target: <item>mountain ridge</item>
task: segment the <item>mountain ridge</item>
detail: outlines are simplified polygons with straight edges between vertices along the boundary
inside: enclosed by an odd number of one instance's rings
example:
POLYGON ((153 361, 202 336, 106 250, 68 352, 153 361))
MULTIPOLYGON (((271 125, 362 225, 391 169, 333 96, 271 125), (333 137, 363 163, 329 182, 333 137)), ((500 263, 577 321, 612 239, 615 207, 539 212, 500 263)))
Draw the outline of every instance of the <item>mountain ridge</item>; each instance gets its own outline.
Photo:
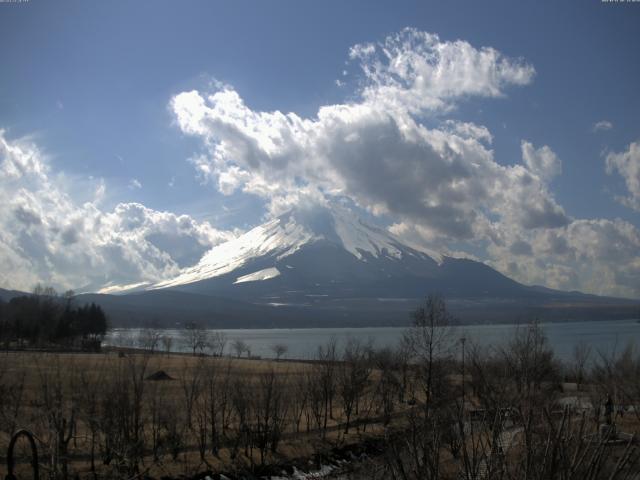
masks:
POLYGON ((437 292, 443 296, 453 314, 463 323, 524 321, 536 318, 542 321, 599 318, 629 318, 640 310, 640 302, 524 285, 481 262, 420 251, 403 243, 386 230, 368 225, 345 208, 316 208, 290 211, 208 251, 196 265, 184 269, 175 277, 152 284, 138 284, 114 296, 99 292, 78 295, 78 301, 99 303, 110 315, 116 325, 160 324, 173 327, 193 321, 214 327, 237 328, 370 326, 408 325, 411 320, 411 314, 426 295, 437 292))

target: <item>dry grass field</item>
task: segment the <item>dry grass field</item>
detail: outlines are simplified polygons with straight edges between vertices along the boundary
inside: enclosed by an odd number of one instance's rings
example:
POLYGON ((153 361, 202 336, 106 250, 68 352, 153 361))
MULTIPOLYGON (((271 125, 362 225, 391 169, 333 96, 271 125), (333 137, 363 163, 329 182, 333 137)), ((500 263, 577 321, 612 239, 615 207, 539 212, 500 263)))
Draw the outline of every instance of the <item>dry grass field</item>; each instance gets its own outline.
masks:
MULTIPOLYGON (((380 432, 380 408, 376 405, 374 387, 379 374, 372 370, 367 372, 367 383, 357 395, 358 406, 351 415, 352 427, 345 433, 345 416, 339 390, 339 366, 336 362, 329 367, 331 393, 322 392, 323 370, 328 366, 306 362, 242 359, 128 351, 113 351, 105 353, 4 352, 0 354, 0 381, 2 385, 0 451, 4 458, 11 430, 25 428, 33 432, 38 440, 41 468, 66 474, 115 476, 129 470, 157 477, 178 474, 190 475, 202 470, 227 471, 237 468, 254 468, 262 464, 289 462, 297 458, 312 458, 314 453, 335 445, 358 441, 380 432)), ((27 470, 26 442, 20 441, 18 451, 19 470, 27 470)))
MULTIPOLYGON (((639 386, 640 357, 629 350, 615 357, 598 359, 588 369, 583 362, 559 365, 536 324, 519 332, 505 348, 484 351, 470 347, 464 364, 447 354, 445 330, 435 330, 433 326, 417 327, 406 348, 374 350, 354 340, 338 351, 333 343, 319 349, 313 362, 267 360, 122 350, 99 353, 0 352, 0 452, 5 452, 12 432, 24 427, 36 435, 42 476, 53 478, 192 478, 200 472, 279 474, 285 465, 313 471, 354 445, 379 445, 359 478, 428 479, 487 478, 528 479, 632 479, 640 469, 640 453, 635 436, 640 431, 639 386), (616 435, 606 434, 608 421, 617 425, 616 435)), ((25 440, 18 447, 18 468, 23 477, 30 474, 25 440)))

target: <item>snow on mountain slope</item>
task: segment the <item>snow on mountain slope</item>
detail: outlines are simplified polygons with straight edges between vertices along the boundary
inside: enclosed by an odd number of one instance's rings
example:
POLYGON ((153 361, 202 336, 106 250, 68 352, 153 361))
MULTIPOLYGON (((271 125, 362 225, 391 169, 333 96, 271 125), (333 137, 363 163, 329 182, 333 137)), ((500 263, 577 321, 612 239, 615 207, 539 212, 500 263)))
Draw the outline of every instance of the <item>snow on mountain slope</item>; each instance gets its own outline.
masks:
POLYGON ((387 255, 396 258, 401 258, 402 252, 398 247, 399 243, 383 230, 363 224, 359 219, 354 218, 344 211, 337 211, 333 214, 335 230, 344 248, 358 258, 362 260, 362 252, 368 252, 377 258, 385 248, 387 255))
POLYGON ((270 279, 279 276, 280 272, 277 268, 273 267, 269 267, 250 274, 238 277, 234 284, 237 284, 246 282, 261 281, 270 279))
MULTIPOLYGON (((268 256, 280 260, 294 253, 304 246, 320 241, 326 241, 340 246, 360 260, 366 261, 366 256, 370 255, 377 258, 383 256, 398 259, 411 250, 383 229, 367 225, 348 210, 338 206, 330 210, 322 208, 292 211, 253 229, 241 236, 211 249, 195 266, 184 269, 177 277, 152 285, 151 289, 165 288, 188 284, 224 275, 244 266, 254 259, 268 256)), ((236 279, 236 283, 241 283, 241 279, 251 277, 250 281, 265 280, 278 276, 266 274, 262 279, 259 271, 236 279)))
POLYGON ((284 257, 294 252, 302 246, 317 238, 302 226, 291 221, 285 222, 280 217, 255 228, 237 238, 216 246, 206 253, 196 265, 185 269, 175 278, 155 284, 152 288, 164 288, 186 284, 222 275, 230 272, 245 265, 250 259, 270 254, 284 257))

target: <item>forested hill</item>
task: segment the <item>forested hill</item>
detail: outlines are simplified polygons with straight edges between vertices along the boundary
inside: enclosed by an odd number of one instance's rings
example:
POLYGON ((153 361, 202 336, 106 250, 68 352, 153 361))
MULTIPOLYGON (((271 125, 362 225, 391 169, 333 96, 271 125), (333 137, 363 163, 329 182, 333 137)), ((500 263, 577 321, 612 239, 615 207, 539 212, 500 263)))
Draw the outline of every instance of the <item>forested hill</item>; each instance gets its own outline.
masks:
POLYGON ((38 289, 32 294, 10 295, 8 301, 0 298, 0 341, 4 346, 17 348, 61 346, 67 348, 77 348, 85 350, 99 350, 102 339, 108 328, 107 317, 102 307, 94 303, 77 303, 72 295, 59 295, 52 289, 38 289))

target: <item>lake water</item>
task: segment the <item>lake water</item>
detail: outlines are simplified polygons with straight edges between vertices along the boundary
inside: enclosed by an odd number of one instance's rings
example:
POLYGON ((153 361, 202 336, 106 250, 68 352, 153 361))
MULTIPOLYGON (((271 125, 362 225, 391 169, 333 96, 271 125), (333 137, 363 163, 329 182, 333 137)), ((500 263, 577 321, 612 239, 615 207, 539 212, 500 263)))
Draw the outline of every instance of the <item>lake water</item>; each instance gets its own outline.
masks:
MULTIPOLYGON (((313 359, 319 345, 325 345, 334 337, 339 345, 344 343, 351 337, 366 341, 371 340, 376 347, 397 345, 407 328, 393 327, 373 327, 369 328, 284 329, 233 329, 217 330, 224 333, 228 341, 225 353, 231 353, 231 343, 236 340, 242 340, 249 346, 252 355, 267 358, 275 356, 270 348, 276 344, 285 344, 288 349, 285 357, 299 359, 313 359)), ((569 360, 576 344, 584 342, 590 345, 594 353, 618 351, 622 349, 630 342, 640 346, 640 324, 635 320, 617 320, 613 321, 599 321, 540 324, 557 356, 563 360, 569 360)), ((499 346, 511 337, 518 326, 512 325, 471 325, 465 326, 451 327, 452 338, 458 339, 464 336, 469 344, 474 343, 484 346, 499 346)), ((139 346, 137 339, 140 335, 141 329, 113 329, 105 340, 105 344, 121 346, 139 346)), ((182 340, 181 330, 168 329, 160 331, 162 335, 173 336, 172 351, 190 351, 182 340)))

